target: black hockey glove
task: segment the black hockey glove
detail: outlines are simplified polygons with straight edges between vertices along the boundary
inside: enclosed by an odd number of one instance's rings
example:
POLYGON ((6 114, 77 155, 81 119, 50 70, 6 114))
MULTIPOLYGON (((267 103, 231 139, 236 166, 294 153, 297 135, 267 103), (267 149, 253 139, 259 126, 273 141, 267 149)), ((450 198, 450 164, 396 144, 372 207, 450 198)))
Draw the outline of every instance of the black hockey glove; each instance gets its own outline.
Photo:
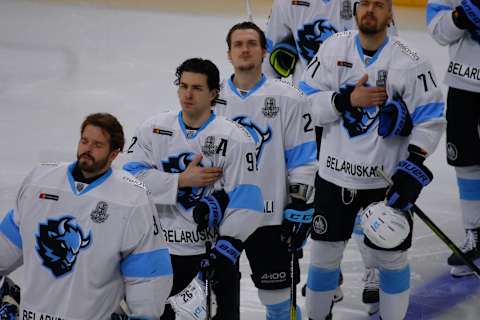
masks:
POLYGON ((480 0, 462 0, 460 6, 457 6, 455 10, 452 14, 453 20, 456 26, 462 29, 467 29, 471 31, 480 30, 480 0))
POLYGON ((281 236, 281 240, 285 243, 293 246, 293 249, 300 249, 305 242, 311 231, 311 225, 314 211, 313 204, 308 204, 303 200, 292 198, 292 202, 285 207, 281 230, 282 228, 281 236))
POLYGON ((235 264, 240 256, 241 252, 243 249, 243 244, 241 240, 226 236, 220 236, 214 246, 214 247, 208 256, 201 260, 200 268, 202 272, 202 281, 206 275, 215 282, 221 282, 224 277, 228 277, 226 279, 233 274, 235 264))
POLYGON ((220 224, 223 218, 224 214, 229 202, 229 197, 224 190, 219 190, 214 192, 209 196, 204 197, 198 202, 193 210, 193 220, 198 224, 197 231, 201 232, 209 228, 217 228, 220 224))
POLYGON ((378 134, 384 138, 392 136, 402 136, 404 137, 409 136, 413 128, 412 120, 408 109, 403 100, 400 97, 399 99, 389 100, 380 109, 379 115, 379 119, 378 134))
POLYGON ((273 48, 269 58, 269 62, 275 71, 279 76, 284 78, 287 77, 293 73, 298 59, 298 53, 295 41, 293 35, 289 35, 289 36, 277 43, 273 48))
POLYGON ((12 304, 5 304, 0 307, 0 320, 16 320, 17 318, 18 312, 18 308, 16 305, 12 304))
POLYGON ((421 152, 421 149, 413 145, 409 145, 409 151, 410 153, 407 159, 400 161, 393 176, 392 177, 393 185, 388 189, 386 197, 388 206, 402 210, 409 210, 417 199, 422 189, 430 183, 433 178, 433 175, 427 167, 423 165, 425 157, 421 152))
MULTIPOLYGON (((18 307, 20 303, 20 290, 19 286, 14 283, 10 278, 4 276, 4 280, 2 285, 0 288, 0 320, 13 320, 17 319, 19 310, 18 307)), ((0 283, 2 279, 0 276, 0 283)))

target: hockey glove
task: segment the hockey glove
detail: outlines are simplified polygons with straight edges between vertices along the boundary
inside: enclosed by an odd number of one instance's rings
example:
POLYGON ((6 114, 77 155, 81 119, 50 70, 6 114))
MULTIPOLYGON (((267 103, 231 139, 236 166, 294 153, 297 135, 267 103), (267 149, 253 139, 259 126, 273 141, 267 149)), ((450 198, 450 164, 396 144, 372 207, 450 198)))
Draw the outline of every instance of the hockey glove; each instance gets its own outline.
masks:
POLYGON ((421 149, 413 145, 409 145, 409 151, 410 153, 407 159, 400 161, 392 178, 393 184, 388 190, 386 195, 387 205, 402 210, 409 210, 417 199, 423 187, 427 186, 433 178, 433 175, 427 167, 423 165, 425 158, 421 153, 421 149))
POLYGON ((4 304, 4 305, 0 307, 0 320, 16 320, 17 318, 18 312, 18 308, 16 305, 12 304, 4 304))
POLYGON ((234 270, 234 266, 240 256, 243 246, 242 242, 240 240, 226 236, 220 236, 210 254, 201 260, 200 268, 205 278, 205 275, 217 282, 221 280, 225 274, 229 274, 229 272, 234 270))
POLYGON ((409 136, 413 128, 412 120, 409 112, 407 107, 401 98, 400 99, 388 100, 385 105, 380 108, 379 117, 379 121, 378 134, 384 138, 392 136, 402 136, 404 137, 409 136))
POLYGON ((269 62, 275 71, 279 76, 284 78, 289 76, 294 72, 295 66, 298 59, 298 53, 294 38, 291 34, 283 40, 276 44, 273 48, 269 58, 269 62))
POLYGON ((193 210, 193 220, 198 224, 197 231, 203 231, 209 228, 218 228, 223 218, 224 214, 229 202, 229 198, 227 194, 224 190, 219 190, 214 192, 209 196, 202 198, 197 204, 193 210))
POLYGON ((308 204, 302 200, 293 198, 291 203, 286 206, 284 211, 284 215, 281 228, 282 229, 281 236, 281 240, 285 243, 293 246, 294 250, 301 248, 309 235, 311 230, 311 225, 314 211, 313 204, 308 204))
POLYGON ((453 19, 456 26, 462 29, 475 30, 480 30, 480 0, 462 0, 460 6, 456 7, 456 12, 453 13, 453 19))

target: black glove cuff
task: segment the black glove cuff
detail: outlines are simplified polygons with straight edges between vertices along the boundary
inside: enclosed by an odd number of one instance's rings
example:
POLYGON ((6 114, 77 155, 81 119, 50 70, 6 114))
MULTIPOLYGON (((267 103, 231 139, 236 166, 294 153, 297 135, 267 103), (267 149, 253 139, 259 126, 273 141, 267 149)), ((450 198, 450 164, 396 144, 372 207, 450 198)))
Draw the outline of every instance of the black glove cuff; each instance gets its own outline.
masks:
POLYGON ((351 109, 352 107, 350 100, 351 95, 351 91, 344 91, 346 92, 339 93, 335 93, 333 97, 333 103, 335 107, 340 113, 344 113, 346 109, 351 109))
POLYGON ((476 28, 475 27, 472 22, 468 19, 464 10, 462 6, 457 6, 453 12, 452 13, 452 18, 454 23, 458 28, 463 29, 473 30, 476 28))
POLYGON ((419 147, 415 145, 410 144, 407 149, 409 153, 409 155, 407 159, 408 160, 416 164, 423 165, 424 162, 426 158, 426 153, 419 147))

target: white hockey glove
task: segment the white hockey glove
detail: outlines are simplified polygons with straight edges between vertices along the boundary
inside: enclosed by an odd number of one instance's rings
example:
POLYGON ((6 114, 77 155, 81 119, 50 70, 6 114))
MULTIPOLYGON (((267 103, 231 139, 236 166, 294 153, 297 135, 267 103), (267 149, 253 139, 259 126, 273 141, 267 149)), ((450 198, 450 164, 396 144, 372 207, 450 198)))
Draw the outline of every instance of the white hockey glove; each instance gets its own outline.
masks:
POLYGON ((206 318, 206 299, 205 286, 203 282, 197 277, 195 277, 186 288, 174 296, 170 297, 167 301, 172 307, 176 315, 176 320, 202 320, 206 318))

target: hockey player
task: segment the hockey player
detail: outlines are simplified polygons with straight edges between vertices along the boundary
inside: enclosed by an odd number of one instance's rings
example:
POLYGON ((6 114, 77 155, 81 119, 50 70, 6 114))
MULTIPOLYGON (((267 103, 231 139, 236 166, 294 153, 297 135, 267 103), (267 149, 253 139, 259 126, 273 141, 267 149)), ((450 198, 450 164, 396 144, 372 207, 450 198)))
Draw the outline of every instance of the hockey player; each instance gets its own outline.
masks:
MULTIPOLYGON (((250 22, 244 22, 235 25, 230 29, 226 38, 228 49, 228 57, 234 69, 234 73, 224 84, 215 112, 232 120, 244 127, 250 133, 256 144, 256 159, 258 167, 260 184, 264 197, 263 210, 265 214, 262 225, 245 241, 245 249, 252 271, 252 280, 257 288, 260 300, 266 308, 266 319, 271 320, 289 319, 290 303, 290 268, 291 250, 300 249, 309 233, 313 207, 309 202, 313 202, 313 186, 316 169, 315 146, 310 108, 304 96, 292 86, 279 80, 268 79, 262 72, 262 62, 266 53, 266 42, 264 33, 258 26, 250 22)), ((295 259, 295 283, 299 282, 299 272, 298 259, 295 259)))
POLYGON ((123 149, 124 139, 122 127, 114 116, 104 113, 90 114, 81 125, 81 135, 77 150, 77 161, 71 164, 46 163, 35 168, 25 179, 18 193, 14 208, 8 212, 0 225, 0 275, 4 275, 23 264, 23 286, 20 309, 21 319, 109 319, 111 314, 118 311, 121 300, 125 299, 133 318, 158 319, 163 312, 165 302, 172 284, 172 273, 169 253, 160 234, 155 210, 142 183, 124 171, 111 169, 111 163, 123 149))
MULTIPOLYGON (((432 0, 428 2, 426 17, 429 31, 435 40, 442 46, 449 46, 450 61, 445 79, 445 83, 449 86, 447 98, 447 162, 455 167, 466 236, 461 249, 471 260, 478 260, 480 256, 480 151, 480 97, 480 70, 479 66, 480 46, 480 0, 432 0)), ((472 274, 471 270, 465 266, 460 258, 452 254, 448 259, 448 264, 452 266, 451 275, 459 277, 472 274)))
POLYGON ((20 289, 10 278, 6 277, 0 276, 0 320, 14 320, 18 318, 18 314, 20 301, 20 289))
MULTIPOLYGON (((392 20, 392 0, 361 0, 357 6, 355 16, 359 31, 347 31, 336 34, 324 42, 305 72, 300 87, 307 95, 312 104, 312 112, 315 123, 324 126, 319 159, 319 171, 316 180, 315 216, 313 222, 311 259, 307 285, 307 303, 310 318, 316 320, 329 319, 332 297, 338 282, 340 264, 346 243, 351 236, 357 214, 371 203, 385 199, 388 206, 395 208, 411 221, 408 210, 416 200, 421 190, 432 179, 432 175, 423 163, 426 157, 434 151, 445 127, 443 99, 430 64, 425 58, 398 38, 387 36, 387 26, 392 20), (379 169, 392 176, 393 186, 387 189, 387 184, 379 173, 379 169)), ((410 272, 406 253, 411 244, 411 231, 407 238, 397 246, 391 248, 375 245, 368 237, 364 238, 369 254, 380 274, 380 313, 383 320, 403 319, 408 306, 410 272)))
MULTIPOLYGON (((261 191, 257 185, 257 169, 254 144, 246 131, 234 123, 216 115, 211 111, 220 90, 219 70, 211 61, 198 58, 185 60, 176 70, 176 82, 181 111, 161 113, 149 119, 138 128, 130 150, 131 158, 124 168, 143 180, 155 200, 163 231, 171 253, 174 273, 174 283, 171 295, 175 295, 186 287, 199 272, 200 262, 205 252, 205 241, 215 242, 211 262, 213 269, 213 286, 217 299, 217 311, 215 319, 233 320, 238 318, 232 313, 236 306, 228 303, 234 300, 230 296, 239 294, 230 285, 238 258, 243 248, 243 243, 256 228, 263 215, 263 200, 261 191), (164 182, 164 176, 170 176, 168 184, 164 182)), ((175 319, 173 311, 169 310, 161 319, 175 319)))

